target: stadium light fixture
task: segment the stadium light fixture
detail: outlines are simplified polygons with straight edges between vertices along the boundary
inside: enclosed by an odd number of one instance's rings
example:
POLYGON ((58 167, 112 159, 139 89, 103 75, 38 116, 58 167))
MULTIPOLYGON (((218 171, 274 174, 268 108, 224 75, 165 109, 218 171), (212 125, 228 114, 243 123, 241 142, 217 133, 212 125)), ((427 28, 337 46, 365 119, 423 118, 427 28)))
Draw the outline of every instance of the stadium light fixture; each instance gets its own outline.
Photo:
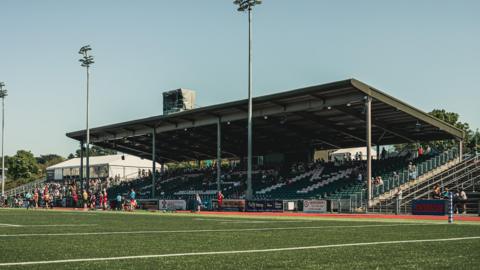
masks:
POLYGON ((252 10, 255 5, 259 5, 263 1, 257 0, 234 0, 233 4, 238 6, 237 10, 241 12, 248 11, 248 76, 248 138, 247 161, 247 185, 246 198, 251 199, 253 195, 252 182, 252 156, 253 152, 252 147, 252 89, 252 26, 252 10))
MULTIPOLYGON (((78 53, 84 56, 78 61, 81 62, 81 66, 86 68, 86 144, 85 148, 86 164, 86 178, 87 188, 89 188, 90 173, 89 156, 90 135, 89 124, 89 78, 90 74, 89 67, 94 63, 93 56, 88 54, 92 49, 89 44, 85 46, 81 47, 78 53)), ((83 184, 83 179, 81 179, 81 180, 83 184)))
POLYGON ((415 130, 416 132, 420 132, 422 127, 421 123, 417 120, 416 124, 415 125, 415 130))
POLYGON ((7 96, 7 90, 3 87, 5 87, 5 83, 4 82, 0 82, 0 97, 2 100, 2 143, 1 147, 2 167, 2 181, 1 192, 2 198, 4 197, 5 179, 5 170, 4 151, 4 143, 5 127, 4 122, 5 117, 4 104, 5 97, 7 96))

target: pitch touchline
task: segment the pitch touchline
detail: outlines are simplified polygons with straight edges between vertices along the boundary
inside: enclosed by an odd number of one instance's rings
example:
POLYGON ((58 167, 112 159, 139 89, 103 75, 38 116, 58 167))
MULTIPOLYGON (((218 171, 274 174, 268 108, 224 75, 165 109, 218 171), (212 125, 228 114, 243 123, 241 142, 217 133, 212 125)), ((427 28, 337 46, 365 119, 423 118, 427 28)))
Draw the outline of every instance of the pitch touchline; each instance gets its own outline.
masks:
POLYGON ((14 224, 4 224, 0 223, 0 226, 13 227, 82 227, 93 226, 97 226, 97 224, 30 224, 26 225, 14 224))
POLYGON ((20 225, 12 224, 10 224, 0 223, 0 226, 11 227, 20 227, 20 225))
POLYGON ((267 252, 290 251, 315 249, 332 248, 342 247, 363 246, 375 245, 392 244, 417 243, 432 242, 458 241, 480 239, 480 236, 475 236, 471 237, 446 238, 434 239, 427 239, 405 240, 391 241, 371 242, 349 243, 340 244, 320 245, 312 246, 294 247, 263 249, 242 250, 224 251, 201 252, 187 253, 159 254, 151 255, 126 256, 118 257, 91 258, 69 259, 60 260, 40 261, 20 262, 0 263, 0 266, 8 266, 31 265, 46 264, 65 263, 80 262, 103 261, 118 260, 141 259, 152 258, 175 257, 189 256, 210 255, 235 254, 248 253, 263 253, 267 252))
POLYGON ((291 230, 314 229, 337 228, 357 228, 380 227, 409 226, 434 225, 437 224, 413 224, 409 223, 407 224, 390 224, 368 225, 337 226, 322 226, 288 227, 255 228, 231 229, 208 229, 186 230, 174 230, 152 231, 124 231, 102 232, 94 232, 72 233, 42 233, 20 234, 1 234, 0 237, 19 237, 42 236, 73 236, 96 235, 107 235, 130 234, 151 234, 174 233, 186 233, 209 232, 233 232, 256 231, 262 231, 285 230, 291 230))

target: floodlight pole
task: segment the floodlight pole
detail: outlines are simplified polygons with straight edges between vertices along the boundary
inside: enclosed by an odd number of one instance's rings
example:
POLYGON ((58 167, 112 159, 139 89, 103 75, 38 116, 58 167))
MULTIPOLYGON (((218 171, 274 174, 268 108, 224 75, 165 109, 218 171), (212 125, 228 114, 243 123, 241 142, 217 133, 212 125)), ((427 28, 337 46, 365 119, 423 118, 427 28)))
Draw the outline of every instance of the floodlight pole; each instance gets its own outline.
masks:
POLYGON ((253 135, 252 126, 253 122, 252 117, 253 106, 252 101, 252 40, 252 10, 254 5, 261 4, 261 1, 257 0, 235 0, 234 4, 239 6, 238 11, 242 12, 246 10, 248 11, 248 132, 247 161, 247 185, 246 198, 251 200, 253 196, 252 179, 252 158, 253 152, 252 139, 253 135))
POLYGON ((217 123, 217 191, 221 191, 221 120, 222 119, 218 118, 217 123))
POLYGON ((86 148, 85 152, 86 158, 86 179, 87 179, 86 183, 88 190, 89 188, 90 172, 89 155, 90 157, 89 149, 90 139, 89 118, 89 66, 87 66, 86 69, 86 76, 87 74, 86 81, 86 92, 87 90, 86 99, 86 148))
POLYGON ((88 53, 91 49, 89 45, 85 45, 80 49, 79 54, 83 55, 83 58, 79 60, 82 64, 81 65, 82 67, 86 67, 86 92, 87 90, 86 97, 86 147, 85 151, 86 161, 86 183, 88 189, 89 187, 90 174, 89 153, 90 138, 89 119, 89 76, 90 74, 89 69, 90 65, 94 63, 93 56, 89 55, 88 53))
POLYGON ((2 198, 4 197, 5 177, 5 164, 4 147, 5 127, 4 123, 5 121, 5 117, 4 102, 5 98, 7 95, 7 90, 2 88, 6 85, 2 82, 0 82, 0 97, 2 100, 2 143, 1 147, 2 165, 2 183, 1 192, 2 198))

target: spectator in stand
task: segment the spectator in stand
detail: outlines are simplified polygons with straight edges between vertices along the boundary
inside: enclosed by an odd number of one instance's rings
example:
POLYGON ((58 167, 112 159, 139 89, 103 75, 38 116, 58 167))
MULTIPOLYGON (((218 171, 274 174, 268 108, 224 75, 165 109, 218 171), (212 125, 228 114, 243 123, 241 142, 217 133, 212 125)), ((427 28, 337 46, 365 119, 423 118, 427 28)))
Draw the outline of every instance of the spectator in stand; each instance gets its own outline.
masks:
POLYGON ((418 155, 419 157, 423 156, 424 152, 423 147, 420 145, 418 149, 418 155))
POLYGON ((378 176, 378 184, 379 186, 384 185, 384 182, 381 176, 378 176))
POLYGON ((386 155, 387 153, 385 148, 382 148, 381 157, 382 161, 384 159, 386 159, 386 155))
POLYGON ((441 195, 441 196, 443 199, 447 199, 448 201, 450 194, 449 188, 445 187, 444 191, 441 195))
POLYGON ((363 176, 361 172, 359 172, 357 176, 357 182, 359 183, 363 183, 363 176))
POLYGON ((435 184, 432 194, 433 199, 441 199, 441 194, 442 196, 440 186, 437 184, 436 186, 435 184))
POLYGON ((427 155, 430 155, 431 153, 431 148, 428 144, 427 147, 425 151, 426 156, 427 155))

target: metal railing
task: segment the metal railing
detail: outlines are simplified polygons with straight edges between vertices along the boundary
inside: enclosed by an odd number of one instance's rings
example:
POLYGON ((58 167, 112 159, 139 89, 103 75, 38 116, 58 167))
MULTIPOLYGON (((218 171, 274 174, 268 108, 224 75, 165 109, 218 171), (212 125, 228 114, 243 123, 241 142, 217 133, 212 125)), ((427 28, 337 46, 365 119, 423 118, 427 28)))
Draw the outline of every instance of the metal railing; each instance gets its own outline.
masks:
MULTIPOLYGON (((406 188, 402 192, 402 199, 400 205, 400 210, 405 213, 410 211, 413 200, 425 198, 425 199, 429 199, 435 185, 439 185, 442 189, 446 187, 450 189, 461 189, 474 191, 480 189, 480 160, 479 156, 474 156, 457 164, 450 168, 419 183, 406 188)), ((396 198, 392 197, 384 200, 380 200, 379 203, 373 206, 369 211, 382 212, 395 212, 396 198)))
POLYGON ((389 175, 389 177, 383 180, 384 184, 380 186, 375 186, 373 189, 373 194, 374 198, 384 194, 388 192, 391 197, 395 188, 400 186, 412 180, 417 179, 422 176, 458 157, 458 149, 452 149, 420 163, 416 164, 416 169, 414 178, 407 168, 402 169, 397 176, 389 175))
POLYGON ((36 188, 41 188, 46 181, 46 179, 40 179, 33 181, 20 186, 18 186, 7 191, 5 193, 6 196, 13 196, 18 194, 25 193, 28 191, 31 191, 36 188))

